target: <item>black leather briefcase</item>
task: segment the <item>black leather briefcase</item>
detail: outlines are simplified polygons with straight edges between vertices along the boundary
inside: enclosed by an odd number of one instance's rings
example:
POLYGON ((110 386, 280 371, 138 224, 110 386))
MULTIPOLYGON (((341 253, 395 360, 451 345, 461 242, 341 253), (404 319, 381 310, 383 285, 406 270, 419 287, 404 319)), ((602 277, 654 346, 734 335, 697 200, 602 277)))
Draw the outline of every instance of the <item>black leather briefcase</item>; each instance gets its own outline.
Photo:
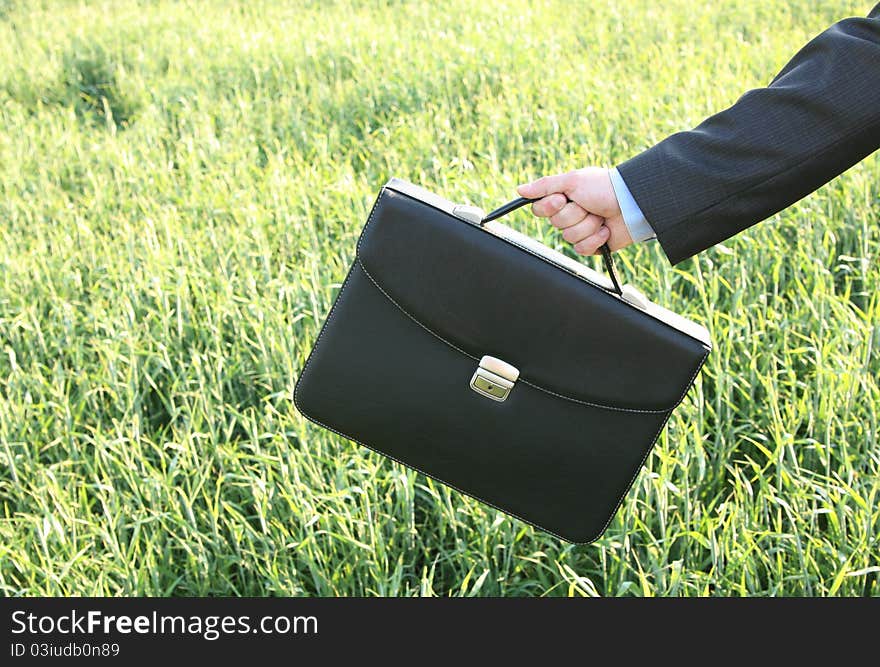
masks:
POLYGON ((458 206, 415 185, 394 178, 382 188, 359 239, 356 256, 296 385, 295 402, 301 412, 314 422, 568 541, 591 542, 603 533, 672 412, 692 384, 711 348, 707 329, 657 305, 617 279, 606 248, 604 255, 611 279, 493 220, 527 201, 520 199, 487 216, 474 207, 458 206))

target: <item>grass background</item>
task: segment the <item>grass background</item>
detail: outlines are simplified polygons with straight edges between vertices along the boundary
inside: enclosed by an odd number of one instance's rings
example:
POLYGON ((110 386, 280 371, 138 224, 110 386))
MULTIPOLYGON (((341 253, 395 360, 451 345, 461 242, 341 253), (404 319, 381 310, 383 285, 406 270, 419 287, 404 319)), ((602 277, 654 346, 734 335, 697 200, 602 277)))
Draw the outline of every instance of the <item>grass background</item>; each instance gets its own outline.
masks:
MULTIPOLYGON (((734 102, 747 88, 766 84, 801 44, 841 17, 868 13, 870 2, 735 1, 466 2, 6 2, 0 5, 0 594, 296 595, 880 595, 880 448, 878 438, 880 311, 880 163, 875 156, 777 217, 673 269, 650 243, 618 254, 622 272, 651 298, 708 325, 716 345, 700 381, 676 413, 607 533, 593 546, 570 546, 309 424, 293 408, 292 388, 355 250, 355 241, 380 185, 392 174, 488 209, 514 196, 513 187, 527 178, 590 164, 610 165, 734 102)), ((564 245, 551 229, 522 212, 510 224, 561 249, 564 245)))

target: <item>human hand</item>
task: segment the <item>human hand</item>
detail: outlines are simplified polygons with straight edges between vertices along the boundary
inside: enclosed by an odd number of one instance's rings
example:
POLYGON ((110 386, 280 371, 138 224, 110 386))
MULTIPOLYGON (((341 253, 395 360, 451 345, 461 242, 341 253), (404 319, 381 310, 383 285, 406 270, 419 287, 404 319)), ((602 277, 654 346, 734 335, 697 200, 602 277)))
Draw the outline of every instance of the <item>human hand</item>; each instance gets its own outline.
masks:
POLYGON ((552 225, 561 230, 563 238, 574 246, 574 251, 581 255, 593 255, 606 241, 611 250, 617 250, 633 243, 625 223, 607 169, 590 167, 552 176, 546 176, 530 183, 518 186, 517 191, 523 198, 540 199, 532 204, 532 211, 536 216, 549 218, 552 225))

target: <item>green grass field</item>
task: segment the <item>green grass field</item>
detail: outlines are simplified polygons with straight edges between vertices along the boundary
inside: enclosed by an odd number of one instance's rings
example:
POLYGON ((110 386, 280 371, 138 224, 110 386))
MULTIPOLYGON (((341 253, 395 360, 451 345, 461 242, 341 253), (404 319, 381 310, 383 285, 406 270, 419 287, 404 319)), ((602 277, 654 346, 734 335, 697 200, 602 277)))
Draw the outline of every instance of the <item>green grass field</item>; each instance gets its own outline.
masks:
MULTIPOLYGON (((791 209, 673 269, 656 244, 627 249, 617 256, 623 274, 653 300, 706 324, 716 345, 700 380, 676 413, 607 533, 593 546, 571 546, 309 424, 293 407, 293 386, 355 250, 355 242, 380 185, 392 175, 415 181, 449 198, 490 208, 514 197, 513 186, 531 177, 591 164, 610 165, 732 103, 749 87, 764 85, 803 43, 841 17, 867 13, 872 2, 519 1, 307 3, 5 2, 0 11, 0 595, 880 595, 880 267, 880 162, 875 155, 791 209)), ((564 242, 547 226, 523 211, 509 223, 561 250, 564 242)))

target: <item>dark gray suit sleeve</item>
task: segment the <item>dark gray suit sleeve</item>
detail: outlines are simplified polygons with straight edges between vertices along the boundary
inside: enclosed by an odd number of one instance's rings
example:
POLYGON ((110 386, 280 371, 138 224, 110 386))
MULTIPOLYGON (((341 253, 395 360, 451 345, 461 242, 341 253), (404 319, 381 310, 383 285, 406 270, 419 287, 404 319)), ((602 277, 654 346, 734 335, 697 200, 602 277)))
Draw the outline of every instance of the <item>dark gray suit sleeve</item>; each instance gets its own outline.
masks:
POLYGON ((865 18, 850 18, 839 22, 808 43, 765 88, 749 91, 729 108, 709 118, 693 130, 677 133, 617 167, 670 261, 675 264, 735 234, 798 201, 880 147, 880 4, 865 18))

